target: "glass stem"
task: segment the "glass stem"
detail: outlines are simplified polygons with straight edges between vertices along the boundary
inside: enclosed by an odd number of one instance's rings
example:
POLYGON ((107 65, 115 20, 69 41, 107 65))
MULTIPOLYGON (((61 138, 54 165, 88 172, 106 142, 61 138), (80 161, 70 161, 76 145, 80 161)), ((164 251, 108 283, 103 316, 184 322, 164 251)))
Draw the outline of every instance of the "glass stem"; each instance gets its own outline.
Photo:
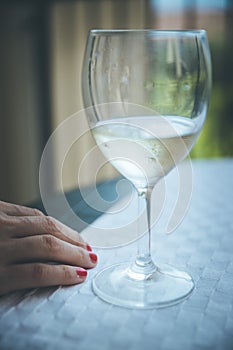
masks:
POLYGON ((138 206, 140 206, 140 199, 143 198, 146 200, 147 226, 148 225, 147 231, 142 237, 138 239, 138 246, 137 255, 135 260, 133 264, 130 268, 128 273, 131 278, 138 280, 143 280, 150 279, 154 274, 158 270, 152 259, 151 254, 151 196, 153 188, 148 188, 146 189, 137 189, 138 193, 138 206))

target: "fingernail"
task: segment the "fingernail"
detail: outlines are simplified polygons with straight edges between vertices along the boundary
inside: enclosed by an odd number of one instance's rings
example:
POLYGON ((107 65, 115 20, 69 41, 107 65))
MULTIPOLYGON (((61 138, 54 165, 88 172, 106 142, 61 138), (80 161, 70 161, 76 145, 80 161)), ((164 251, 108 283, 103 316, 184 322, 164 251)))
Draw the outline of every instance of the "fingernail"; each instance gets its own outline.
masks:
POLYGON ((88 244, 86 245, 87 249, 87 250, 91 252, 92 250, 91 246, 88 244))
POLYGON ((81 277, 86 277, 87 275, 87 271, 85 269, 81 268, 77 268, 76 271, 77 275, 81 277))
POLYGON ((90 258, 92 261, 92 262, 96 263, 97 261, 97 255, 93 253, 89 253, 90 258))

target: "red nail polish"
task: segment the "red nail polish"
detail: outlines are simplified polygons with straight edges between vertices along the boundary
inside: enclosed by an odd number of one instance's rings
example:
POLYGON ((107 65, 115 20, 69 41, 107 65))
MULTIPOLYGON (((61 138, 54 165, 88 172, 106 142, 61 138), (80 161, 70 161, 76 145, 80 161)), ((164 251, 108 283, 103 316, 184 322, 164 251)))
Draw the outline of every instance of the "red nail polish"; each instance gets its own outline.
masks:
POLYGON ((91 252, 92 250, 91 246, 88 244, 86 246, 88 251, 91 252))
POLYGON ((81 277, 86 277, 87 275, 87 271, 86 270, 81 268, 77 268, 76 271, 77 275, 81 277))
POLYGON ((97 261, 97 255, 93 253, 89 253, 90 258, 92 261, 92 262, 96 263, 97 261))

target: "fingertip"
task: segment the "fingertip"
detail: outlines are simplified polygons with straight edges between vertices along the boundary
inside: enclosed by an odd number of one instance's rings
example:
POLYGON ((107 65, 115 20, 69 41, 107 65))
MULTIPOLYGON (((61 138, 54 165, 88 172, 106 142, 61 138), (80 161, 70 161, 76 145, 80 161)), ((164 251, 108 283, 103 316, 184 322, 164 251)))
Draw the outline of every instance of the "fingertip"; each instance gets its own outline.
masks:
POLYGON ((94 253, 90 252, 89 255, 90 259, 92 263, 96 264, 98 259, 97 255, 94 253))
POLYGON ((87 276, 87 270, 86 270, 82 268, 77 268, 76 271, 77 276, 82 278, 86 278, 87 276))
POLYGON ((90 245, 88 244, 86 244, 86 247, 89 252, 92 252, 92 249, 90 245))

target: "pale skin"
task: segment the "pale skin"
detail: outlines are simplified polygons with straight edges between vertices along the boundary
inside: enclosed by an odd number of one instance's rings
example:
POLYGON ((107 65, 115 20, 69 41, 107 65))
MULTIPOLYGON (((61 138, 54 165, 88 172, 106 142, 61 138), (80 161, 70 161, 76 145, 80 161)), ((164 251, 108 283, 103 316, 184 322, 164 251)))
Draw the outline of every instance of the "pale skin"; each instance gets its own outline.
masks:
POLYGON ((97 262, 97 256, 92 252, 91 248, 82 238, 78 233, 55 219, 45 215, 39 210, 0 201, 0 295, 22 289, 38 287, 65 285, 72 285, 82 283, 86 278, 88 269, 95 267, 97 262))

